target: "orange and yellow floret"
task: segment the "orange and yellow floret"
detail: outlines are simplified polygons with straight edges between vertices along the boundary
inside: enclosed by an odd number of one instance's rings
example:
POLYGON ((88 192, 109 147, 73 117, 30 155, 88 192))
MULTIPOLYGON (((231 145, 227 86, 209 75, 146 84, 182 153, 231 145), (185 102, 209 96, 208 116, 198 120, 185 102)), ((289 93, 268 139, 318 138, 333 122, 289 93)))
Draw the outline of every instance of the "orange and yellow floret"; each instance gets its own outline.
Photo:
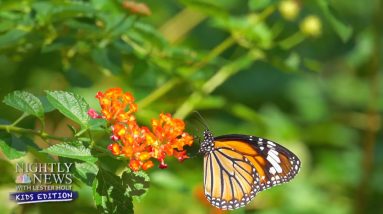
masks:
POLYGON ((152 127, 151 131, 148 127, 138 125, 134 113, 138 110, 137 106, 134 102, 134 97, 129 92, 125 92, 120 88, 111 88, 104 93, 98 92, 96 96, 101 106, 101 116, 97 115, 95 111, 91 109, 88 114, 93 118, 102 118, 106 120, 110 126, 112 134, 110 139, 114 142, 107 147, 115 155, 122 155, 130 160, 129 166, 132 170, 136 171, 141 169, 146 170, 154 166, 152 158, 157 159, 160 163, 159 168, 166 168, 165 157, 170 156, 175 156, 180 162, 188 157, 183 146, 190 146, 193 142, 193 137, 184 131, 185 127, 184 121, 174 118, 169 114, 160 114, 158 119, 152 119, 151 123, 152 127))

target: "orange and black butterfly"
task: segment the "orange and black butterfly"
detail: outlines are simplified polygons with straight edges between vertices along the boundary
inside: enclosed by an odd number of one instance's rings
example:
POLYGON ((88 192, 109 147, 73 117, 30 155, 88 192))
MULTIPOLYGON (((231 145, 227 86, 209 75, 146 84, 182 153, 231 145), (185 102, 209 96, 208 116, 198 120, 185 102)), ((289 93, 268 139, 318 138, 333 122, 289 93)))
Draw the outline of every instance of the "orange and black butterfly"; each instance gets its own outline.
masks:
POLYGON ((301 162, 296 155, 284 147, 272 141, 254 136, 234 134, 214 137, 208 129, 204 132, 204 139, 198 151, 204 154, 204 183, 205 195, 210 203, 214 206, 224 210, 236 209, 244 206, 250 202, 255 196, 259 192, 279 184, 290 181, 299 171, 301 162))

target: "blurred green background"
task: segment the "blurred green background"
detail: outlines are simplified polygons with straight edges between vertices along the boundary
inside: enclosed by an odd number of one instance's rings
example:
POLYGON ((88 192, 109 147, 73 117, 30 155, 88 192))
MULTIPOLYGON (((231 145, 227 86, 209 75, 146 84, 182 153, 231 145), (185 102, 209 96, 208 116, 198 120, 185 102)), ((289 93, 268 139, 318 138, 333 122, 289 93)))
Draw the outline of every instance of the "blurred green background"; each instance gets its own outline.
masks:
MULTIPOLYGON (((196 134, 204 129, 190 112, 197 110, 202 114, 215 135, 234 133, 249 134, 272 139, 295 152, 302 161, 302 169, 294 181, 260 193, 251 204, 232 213, 260 213, 264 214, 293 213, 383 213, 383 136, 381 132, 383 103, 382 43, 383 35, 383 3, 378 0, 260 0, 238 1, 229 0, 215 1, 211 0, 147 1, 137 2, 117 0, 19 0, 0 0, 0 98, 15 90, 25 90, 41 96, 45 90, 67 90, 83 95, 93 108, 99 109, 95 93, 111 87, 120 87, 135 94, 138 104, 138 119, 145 124, 162 112, 169 112, 187 121, 190 132, 196 134), (151 13, 142 5, 146 4, 151 13)), ((147 194, 134 202, 135 213, 225 213, 209 206, 203 196, 202 157, 190 151, 192 157, 182 163, 169 159, 169 168, 165 170, 154 168, 149 171, 151 185, 147 194)), ((22 205, 18 206, 9 200, 9 192, 14 191, 14 165, 17 160, 9 161, 0 154, 0 213, 53 213, 88 213, 97 211, 93 204, 91 187, 78 185, 79 197, 75 202, 22 205)), ((47 114, 47 128, 50 133, 60 136, 70 133, 66 125, 68 121, 55 111, 47 114)), ((12 122, 20 116, 18 112, 1 103, 0 118, 12 122)), ((34 128, 37 122, 32 118, 22 122, 23 127, 34 128)))

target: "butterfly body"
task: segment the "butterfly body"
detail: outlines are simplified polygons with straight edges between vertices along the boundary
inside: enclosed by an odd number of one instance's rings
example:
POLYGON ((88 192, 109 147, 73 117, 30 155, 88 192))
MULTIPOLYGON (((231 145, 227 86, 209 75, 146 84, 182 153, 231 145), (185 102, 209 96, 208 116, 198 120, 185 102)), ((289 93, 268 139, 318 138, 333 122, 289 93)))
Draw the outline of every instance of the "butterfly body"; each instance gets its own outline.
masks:
POLYGON ((287 182, 293 178, 298 173, 300 166, 300 161, 296 155, 284 147, 272 141, 254 136, 234 134, 215 137, 207 129, 204 133, 204 139, 199 150, 204 156, 204 180, 205 194, 208 200, 212 205, 224 210, 229 209, 234 209, 245 206, 254 198, 257 193, 276 185, 287 182))

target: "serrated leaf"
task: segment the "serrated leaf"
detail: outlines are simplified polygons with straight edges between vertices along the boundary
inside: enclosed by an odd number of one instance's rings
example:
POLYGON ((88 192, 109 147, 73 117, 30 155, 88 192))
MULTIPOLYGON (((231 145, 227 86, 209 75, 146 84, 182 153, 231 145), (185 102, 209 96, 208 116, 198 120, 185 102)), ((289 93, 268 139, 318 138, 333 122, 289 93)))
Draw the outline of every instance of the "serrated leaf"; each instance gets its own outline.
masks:
POLYGON ((55 108, 55 107, 50 104, 46 97, 47 96, 41 96, 37 97, 39 98, 43 106, 44 110, 45 113, 50 112, 56 109, 55 108))
POLYGON ((86 185, 91 186, 99 170, 96 164, 86 162, 82 162, 80 163, 76 162, 75 165, 75 176, 85 183, 86 185))
POLYGON ((41 121, 44 117, 44 110, 43 106, 41 102, 37 97, 30 93, 25 91, 14 91, 6 96, 3 101, 6 104, 23 112, 25 112, 31 115, 33 115, 41 119, 41 121))
POLYGON ((132 198, 127 193, 125 185, 123 185, 121 178, 110 172, 101 168, 100 169, 97 174, 96 178, 93 183, 93 192, 94 200, 98 209, 102 213, 133 213, 133 209, 132 198))
POLYGON ((149 187, 150 183, 150 179, 148 175, 144 172, 143 171, 133 172, 130 170, 128 170, 123 173, 121 177, 124 188, 126 188, 127 192, 130 196, 132 196, 140 198, 146 193, 149 187))
POLYGON ((61 143, 54 145, 47 148, 42 151, 43 152, 63 157, 65 157, 73 159, 80 160, 87 162, 94 163, 97 161, 97 158, 92 156, 90 149, 86 148, 86 147, 79 143, 61 143))
POLYGON ((65 116, 81 125, 83 127, 87 126, 88 122, 90 118, 87 113, 89 106, 83 97, 79 96, 79 95, 68 92, 60 91, 46 91, 47 95, 47 98, 50 103, 65 116))

